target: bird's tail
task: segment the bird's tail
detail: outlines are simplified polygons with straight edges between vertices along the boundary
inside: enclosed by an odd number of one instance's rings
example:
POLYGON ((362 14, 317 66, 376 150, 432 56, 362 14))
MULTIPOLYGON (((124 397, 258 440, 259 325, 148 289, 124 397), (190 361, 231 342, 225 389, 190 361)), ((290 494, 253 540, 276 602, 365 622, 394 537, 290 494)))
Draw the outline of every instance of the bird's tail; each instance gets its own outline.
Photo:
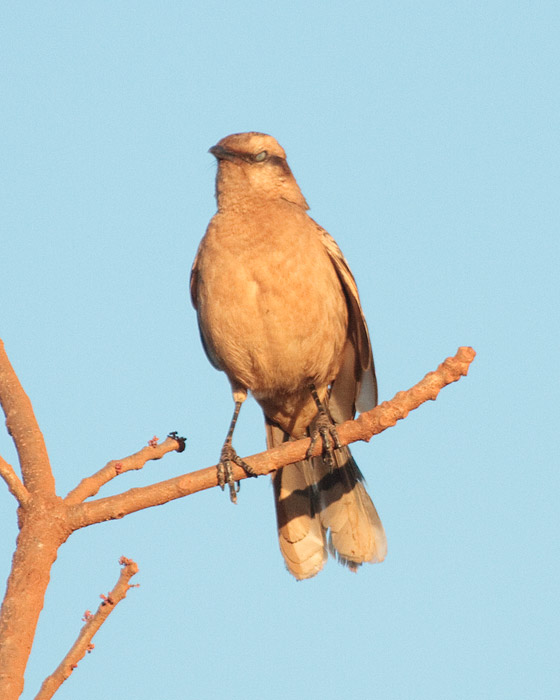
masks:
MULTIPOLYGON (((298 579, 310 578, 321 570, 327 558, 328 551, 342 563, 355 571, 363 562, 379 562, 384 559, 387 549, 386 536, 378 514, 363 484, 363 477, 347 446, 335 451, 336 467, 331 470, 323 457, 316 457, 284 467, 272 474, 280 548, 288 570, 298 579)), ((290 439, 286 433, 276 425, 267 423, 267 443, 269 448, 290 439)))

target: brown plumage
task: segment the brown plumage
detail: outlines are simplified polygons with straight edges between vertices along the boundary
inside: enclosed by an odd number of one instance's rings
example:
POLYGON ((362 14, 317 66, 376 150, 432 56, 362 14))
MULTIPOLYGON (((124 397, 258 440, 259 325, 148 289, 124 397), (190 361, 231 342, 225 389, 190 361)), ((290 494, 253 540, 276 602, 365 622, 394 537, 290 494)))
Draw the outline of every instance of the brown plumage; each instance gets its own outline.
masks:
MULTIPOLYGON (((368 332, 354 279, 335 240, 307 214, 308 206, 287 163, 283 148, 269 135, 253 132, 229 135, 209 150, 218 160, 216 191, 218 208, 201 243, 191 272, 191 291, 204 347, 212 364, 228 375, 237 409, 220 458, 225 467, 225 479, 231 480, 229 461, 241 463, 230 444, 239 407, 250 391, 264 410, 268 447, 315 433, 319 422, 317 405, 310 391, 312 385, 335 425, 353 417, 356 411, 372 408, 377 402, 376 380, 368 332)), ((323 567, 328 549, 353 570, 366 561, 382 561, 386 553, 385 534, 375 508, 362 483, 362 476, 347 447, 334 450, 334 467, 327 454, 279 469, 273 476, 280 545, 288 570, 298 579, 310 578, 323 567)))

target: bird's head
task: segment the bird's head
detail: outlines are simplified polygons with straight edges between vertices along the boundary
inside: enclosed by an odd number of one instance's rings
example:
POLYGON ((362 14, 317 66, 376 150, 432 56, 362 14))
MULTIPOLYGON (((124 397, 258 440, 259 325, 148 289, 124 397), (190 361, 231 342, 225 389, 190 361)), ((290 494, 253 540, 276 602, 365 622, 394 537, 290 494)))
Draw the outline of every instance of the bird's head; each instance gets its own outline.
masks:
POLYGON ((216 157, 218 164, 218 170, 216 182, 216 194, 219 207, 257 200, 283 199, 308 210, 308 206, 286 161, 286 155, 283 149, 274 138, 266 134, 255 132, 231 134, 222 139, 208 151, 216 157))

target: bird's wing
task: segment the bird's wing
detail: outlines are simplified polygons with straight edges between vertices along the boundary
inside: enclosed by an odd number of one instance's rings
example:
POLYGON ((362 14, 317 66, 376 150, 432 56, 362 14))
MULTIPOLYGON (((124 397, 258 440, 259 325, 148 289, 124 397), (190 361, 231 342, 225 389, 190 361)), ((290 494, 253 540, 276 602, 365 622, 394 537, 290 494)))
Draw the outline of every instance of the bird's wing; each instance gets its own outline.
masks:
POLYGON ((342 252, 330 234, 317 225, 322 241, 335 268, 347 300, 349 315, 348 343, 345 349, 343 365, 333 386, 330 404, 331 411, 339 408, 342 415, 332 417, 341 420, 346 420, 354 416, 354 410, 350 410, 350 404, 361 412, 372 409, 377 403, 377 384, 370 340, 367 325, 361 305, 356 283, 342 252))
POLYGON ((216 369, 220 370, 222 369, 217 358, 214 353, 212 353, 209 345, 205 338, 200 316, 198 305, 198 291, 199 277, 198 262, 200 247, 199 247, 192 266, 190 278, 190 293, 192 305, 197 311, 197 318, 201 342, 205 352, 210 362, 216 369))
POLYGON ((190 289, 191 303, 196 310, 198 307, 197 291, 198 287, 198 265, 199 251, 198 249, 191 269, 190 280, 190 289))

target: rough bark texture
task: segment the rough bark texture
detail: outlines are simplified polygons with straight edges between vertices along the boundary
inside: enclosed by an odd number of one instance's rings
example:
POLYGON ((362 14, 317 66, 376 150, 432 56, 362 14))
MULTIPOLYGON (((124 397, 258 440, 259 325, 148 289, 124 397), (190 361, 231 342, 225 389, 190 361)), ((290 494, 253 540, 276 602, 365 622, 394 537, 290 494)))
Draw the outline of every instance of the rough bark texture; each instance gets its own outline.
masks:
POLYGON ((65 512, 59 499, 55 497, 40 497, 32 500, 23 514, 20 508, 20 529, 4 601, 0 614, 0 697, 6 700, 19 697, 23 691, 23 677, 32 644, 39 615, 43 607, 44 597, 50 578, 51 567, 56 559, 59 546, 64 542, 70 533, 65 512))

